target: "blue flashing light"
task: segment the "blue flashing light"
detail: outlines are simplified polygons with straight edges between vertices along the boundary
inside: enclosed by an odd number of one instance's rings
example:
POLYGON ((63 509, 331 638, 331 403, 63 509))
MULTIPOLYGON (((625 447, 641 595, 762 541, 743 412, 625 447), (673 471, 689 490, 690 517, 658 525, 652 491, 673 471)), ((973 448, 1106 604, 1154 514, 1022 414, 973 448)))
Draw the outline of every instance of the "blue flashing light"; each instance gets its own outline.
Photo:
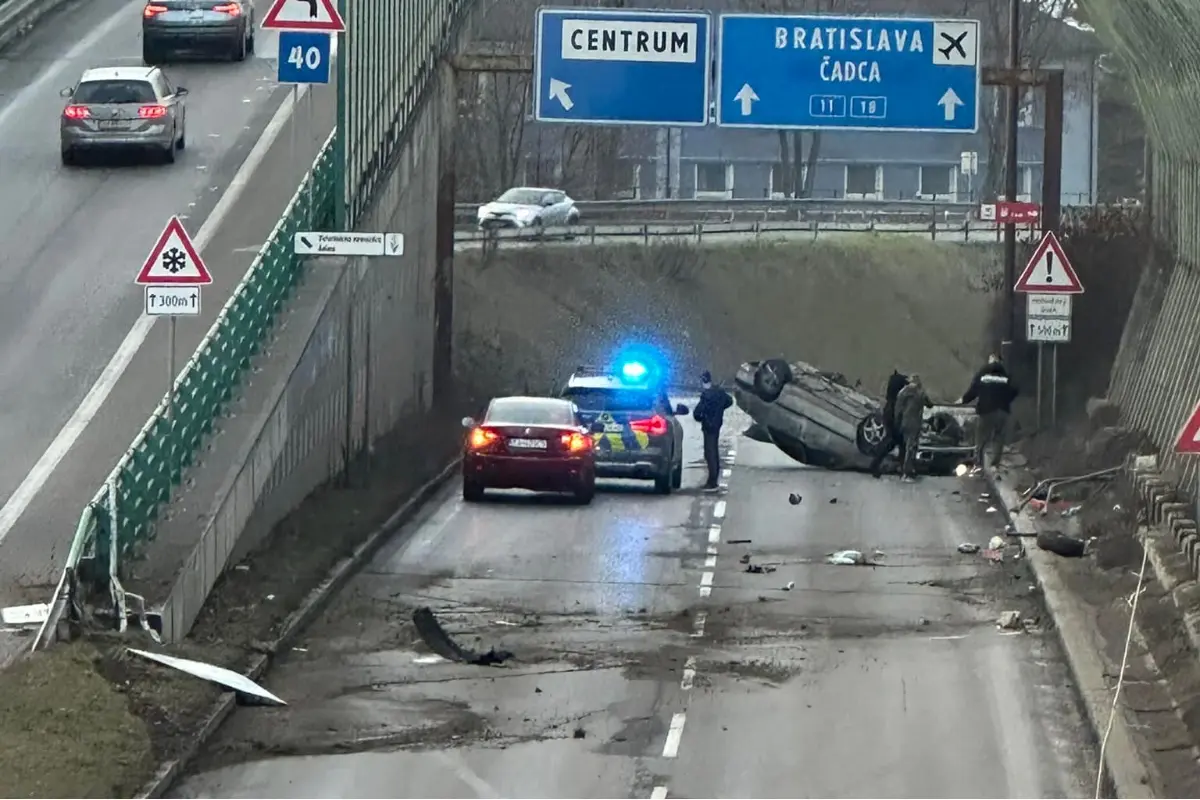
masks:
POLYGON ((648 374, 648 369, 643 363, 635 361, 631 361, 623 364, 621 368, 621 373, 624 379, 631 381, 640 381, 646 378, 648 374))

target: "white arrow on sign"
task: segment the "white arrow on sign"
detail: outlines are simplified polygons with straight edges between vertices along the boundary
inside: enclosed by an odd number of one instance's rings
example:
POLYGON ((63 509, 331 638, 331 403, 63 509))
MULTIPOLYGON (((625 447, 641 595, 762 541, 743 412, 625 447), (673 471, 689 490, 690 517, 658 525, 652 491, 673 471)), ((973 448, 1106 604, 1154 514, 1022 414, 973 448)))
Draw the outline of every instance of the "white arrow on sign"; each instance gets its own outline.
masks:
POLYGON ((571 85, 557 79, 552 78, 549 83, 549 98, 553 100, 558 100, 566 111, 571 110, 574 104, 567 92, 571 85))
POLYGON ((741 103, 741 115, 746 116, 750 115, 752 111, 752 104, 760 99, 748 83, 743 85, 734 98, 741 103))
POLYGON ((947 121, 953 121, 956 114, 957 107, 964 105, 963 101, 957 95, 951 87, 944 94, 938 102, 944 109, 944 119, 947 121))

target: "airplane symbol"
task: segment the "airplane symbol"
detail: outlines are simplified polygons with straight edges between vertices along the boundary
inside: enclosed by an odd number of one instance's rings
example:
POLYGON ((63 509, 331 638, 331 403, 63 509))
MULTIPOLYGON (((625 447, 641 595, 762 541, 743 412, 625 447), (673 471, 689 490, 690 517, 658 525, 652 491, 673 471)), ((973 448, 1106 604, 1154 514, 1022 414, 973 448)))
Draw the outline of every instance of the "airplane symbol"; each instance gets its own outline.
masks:
POLYGON ((955 37, 945 32, 940 32, 940 36, 948 42, 945 48, 937 48, 947 60, 950 58, 951 51, 956 50, 963 59, 968 58, 962 43, 968 34, 969 30, 964 30, 959 36, 955 37))

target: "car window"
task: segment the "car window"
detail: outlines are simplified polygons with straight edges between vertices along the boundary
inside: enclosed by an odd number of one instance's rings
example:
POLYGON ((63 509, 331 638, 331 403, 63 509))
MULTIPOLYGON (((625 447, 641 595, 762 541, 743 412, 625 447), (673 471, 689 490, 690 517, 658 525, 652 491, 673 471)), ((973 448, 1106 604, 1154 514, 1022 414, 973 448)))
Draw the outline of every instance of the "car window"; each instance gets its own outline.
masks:
POLYGON ((573 401, 582 411, 613 411, 624 412, 653 411, 655 407, 655 393, 649 390, 633 389, 614 389, 569 387, 563 395, 573 401))
POLYGON ((524 205, 539 205, 543 194, 540 192, 528 189, 510 189, 499 196, 498 201, 500 202, 524 205))
POLYGON ((133 104, 154 103, 158 99, 150 82, 143 80, 97 80, 80 83, 74 94, 74 101, 79 104, 88 105, 111 104, 133 104))
POLYGON ((555 192, 548 195, 550 203, 557 204, 564 202, 566 198, 565 194, 561 192, 555 192))
POLYGON ((484 421, 491 424, 560 425, 574 425, 578 424, 574 408, 568 403, 554 401, 519 399, 503 399, 494 401, 489 408, 484 421))

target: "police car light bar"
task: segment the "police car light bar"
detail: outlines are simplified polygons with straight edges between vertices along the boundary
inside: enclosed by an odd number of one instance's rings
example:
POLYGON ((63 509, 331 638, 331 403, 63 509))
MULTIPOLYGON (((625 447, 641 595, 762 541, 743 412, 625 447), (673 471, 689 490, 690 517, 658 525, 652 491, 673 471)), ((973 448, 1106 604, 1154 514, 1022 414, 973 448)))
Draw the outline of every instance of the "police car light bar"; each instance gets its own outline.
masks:
POLYGON ((635 381, 643 380, 647 376, 648 372, 647 368, 644 364, 634 361, 624 363, 621 367, 621 374, 626 380, 635 381))

